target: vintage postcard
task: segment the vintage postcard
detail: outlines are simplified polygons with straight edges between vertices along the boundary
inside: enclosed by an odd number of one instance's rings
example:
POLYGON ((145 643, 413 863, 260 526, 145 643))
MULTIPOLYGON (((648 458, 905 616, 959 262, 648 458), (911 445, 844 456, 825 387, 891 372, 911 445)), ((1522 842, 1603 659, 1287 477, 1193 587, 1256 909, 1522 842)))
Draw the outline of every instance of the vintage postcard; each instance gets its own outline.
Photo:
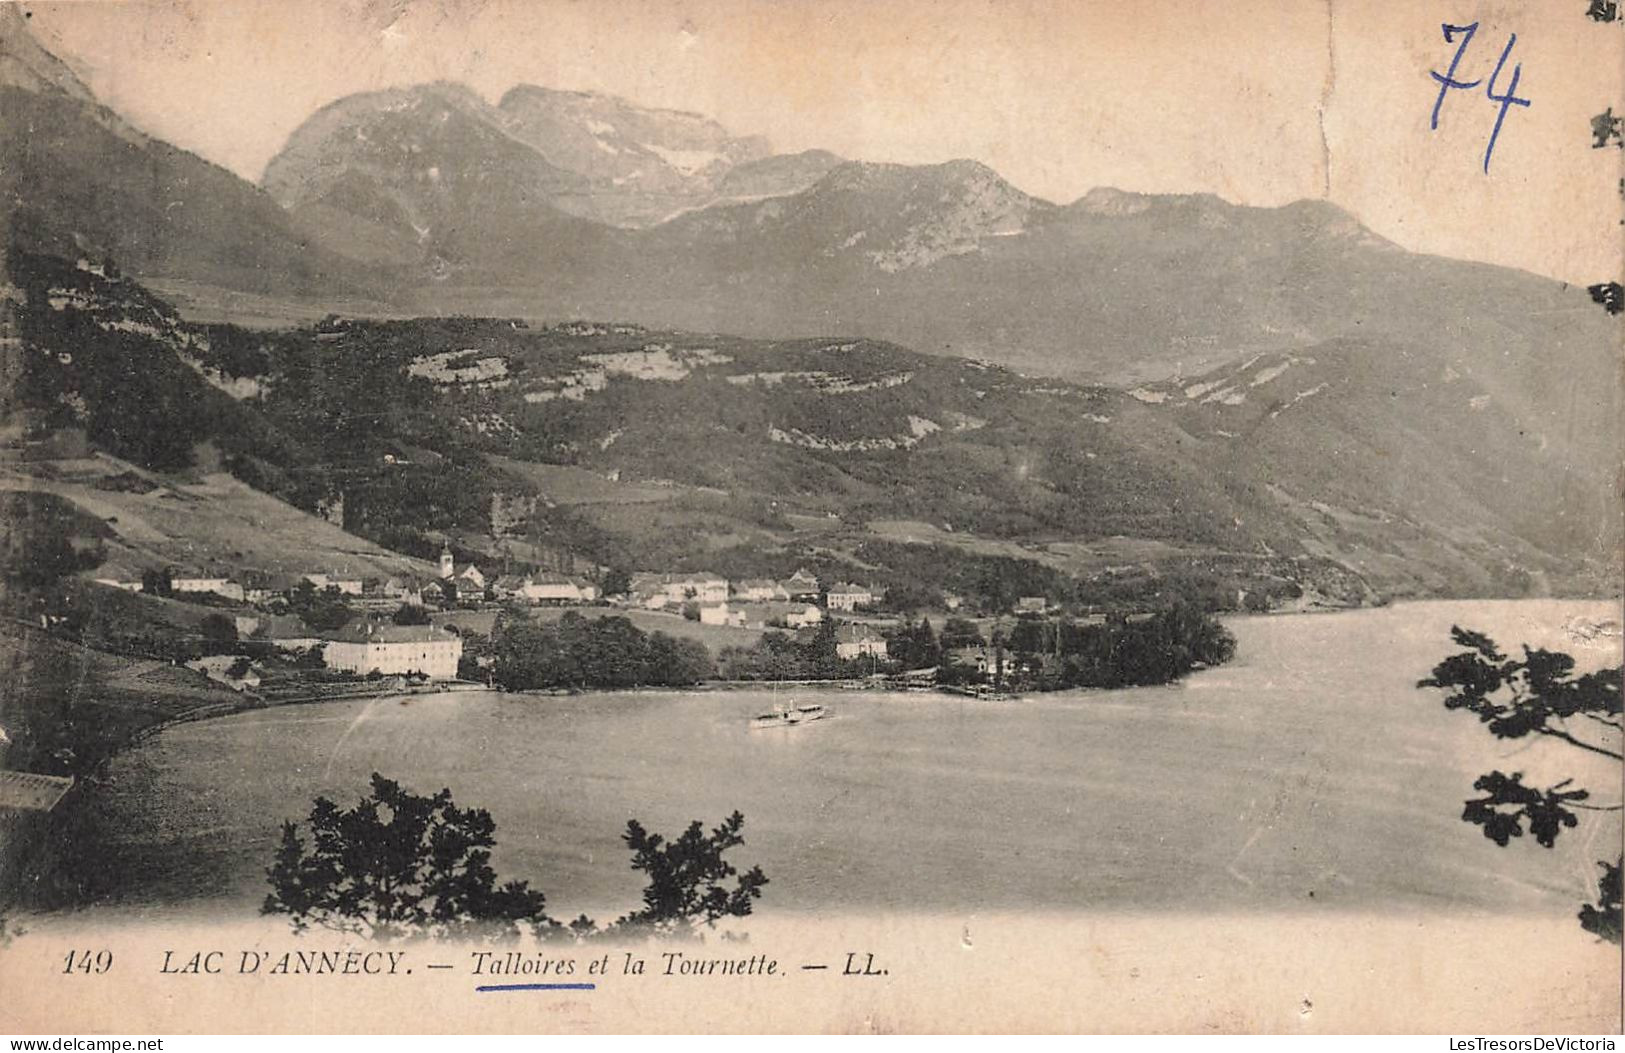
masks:
POLYGON ((289 0, 0 3, 0 1030, 17 1034, 703 1032, 1611 1033, 1621 1029, 1621 345, 1625 9, 1613 0, 1186 0, 289 0))

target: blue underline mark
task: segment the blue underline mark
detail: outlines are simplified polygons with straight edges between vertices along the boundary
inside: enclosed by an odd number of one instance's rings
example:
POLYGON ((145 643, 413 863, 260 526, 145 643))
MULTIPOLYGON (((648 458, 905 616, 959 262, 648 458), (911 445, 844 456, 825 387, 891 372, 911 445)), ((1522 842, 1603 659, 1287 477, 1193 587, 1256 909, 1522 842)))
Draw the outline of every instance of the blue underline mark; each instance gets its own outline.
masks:
POLYGON ((596 984, 590 983, 533 983, 480 985, 475 988, 476 992, 540 991, 579 990, 596 990, 596 984))

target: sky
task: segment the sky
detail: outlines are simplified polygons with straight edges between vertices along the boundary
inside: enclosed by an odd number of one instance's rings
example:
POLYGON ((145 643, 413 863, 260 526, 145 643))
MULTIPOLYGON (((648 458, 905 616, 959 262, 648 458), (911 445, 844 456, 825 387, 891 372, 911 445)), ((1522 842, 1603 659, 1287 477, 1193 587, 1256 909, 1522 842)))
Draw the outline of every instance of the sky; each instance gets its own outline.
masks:
POLYGON ((1591 147, 1590 117, 1625 98, 1625 30, 1586 19, 1584 0, 1419 2, 1411 0, 625 0, 83 0, 23 4, 41 41, 73 66, 100 98, 140 127, 255 181, 289 134, 318 107, 352 92, 438 80, 462 81, 493 101, 516 82, 617 94, 640 104, 701 111, 739 134, 763 134, 782 152, 821 147, 853 159, 924 164, 965 157, 983 161, 1028 193, 1065 203, 1100 185, 1153 193, 1211 192, 1239 204, 1271 206, 1302 198, 1328 198, 1407 249, 1513 266, 1585 285, 1621 275, 1621 150, 1591 147), (1480 85, 1446 92, 1437 130, 1429 127, 1439 85, 1460 40, 1446 42, 1440 25, 1479 23, 1455 78, 1480 85), (1487 97, 1490 75, 1513 33, 1517 37, 1495 90, 1500 95, 1519 66, 1518 96, 1531 104, 1508 106, 1486 174, 1483 156, 1502 105, 1487 97))

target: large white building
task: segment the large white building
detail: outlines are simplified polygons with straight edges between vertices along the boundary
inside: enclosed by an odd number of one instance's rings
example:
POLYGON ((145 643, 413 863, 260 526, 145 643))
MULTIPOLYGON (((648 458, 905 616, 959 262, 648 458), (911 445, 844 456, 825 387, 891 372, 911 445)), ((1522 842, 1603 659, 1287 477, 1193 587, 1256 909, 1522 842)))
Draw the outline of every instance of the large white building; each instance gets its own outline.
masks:
POLYGON ((827 603, 830 609, 850 611, 873 604, 876 598, 871 589, 865 586, 846 583, 840 583, 829 588, 827 592, 827 603))
POLYGON ((171 575, 171 591, 177 593, 212 593, 241 602, 244 598, 244 593, 241 585, 220 574, 205 572, 176 572, 171 575))
POLYGON ((704 605, 726 603, 729 597, 729 581, 715 574, 692 574, 682 575, 639 573, 632 576, 630 592, 635 602, 642 606, 654 609, 670 606, 679 606, 690 601, 704 605))
POLYGON ((848 624, 840 627, 837 631, 837 656, 843 660, 852 660, 867 656, 878 658, 887 658, 888 648, 886 639, 867 626, 848 624))
POLYGON ((764 602, 787 601, 791 598, 783 585, 770 579, 749 579, 736 583, 733 588, 735 596, 740 600, 750 602, 764 602))
POLYGON ((403 626, 386 623, 365 622, 350 626, 326 638, 323 654, 327 668, 364 675, 375 672, 387 675, 420 673, 433 679, 455 679, 464 641, 459 636, 438 627, 421 625, 403 626))
POLYGON ((514 591, 517 596, 531 603, 553 602, 558 603, 576 603, 591 602, 597 598, 597 587, 583 579, 554 574, 539 574, 524 579, 514 591))

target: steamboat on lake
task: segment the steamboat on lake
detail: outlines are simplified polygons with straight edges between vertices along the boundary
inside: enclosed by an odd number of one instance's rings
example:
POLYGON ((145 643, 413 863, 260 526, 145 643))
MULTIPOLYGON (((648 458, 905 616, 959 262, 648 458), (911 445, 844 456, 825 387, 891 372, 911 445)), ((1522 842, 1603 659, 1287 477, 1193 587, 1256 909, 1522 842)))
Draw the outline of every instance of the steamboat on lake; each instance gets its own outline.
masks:
POLYGON ((760 729, 797 726, 824 718, 828 715, 828 710, 823 705, 817 704, 800 705, 793 703, 788 706, 775 705, 772 709, 751 719, 749 726, 753 729, 760 729))

